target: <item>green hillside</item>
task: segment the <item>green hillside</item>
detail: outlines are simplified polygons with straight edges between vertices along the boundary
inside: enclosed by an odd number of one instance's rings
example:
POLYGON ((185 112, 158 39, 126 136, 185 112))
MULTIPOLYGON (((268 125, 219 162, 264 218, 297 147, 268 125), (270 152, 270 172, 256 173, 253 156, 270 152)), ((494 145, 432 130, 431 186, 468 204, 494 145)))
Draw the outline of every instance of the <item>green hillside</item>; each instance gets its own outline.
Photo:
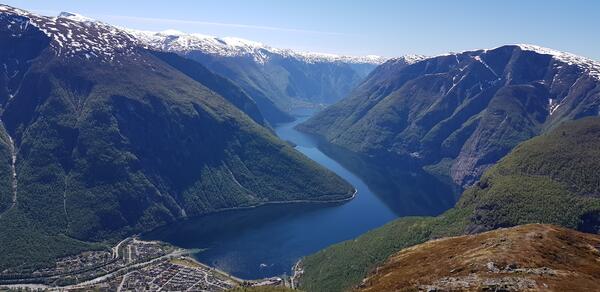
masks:
POLYGON ((479 232, 497 228, 530 223, 549 223, 588 232, 598 233, 600 225, 600 173, 594 170, 600 169, 600 118, 585 118, 577 121, 566 123, 547 134, 534 138, 519 145, 512 152, 484 174, 480 182, 464 192, 460 200, 454 208, 437 217, 416 217, 399 219, 350 241, 342 242, 303 259, 304 274, 301 279, 301 288, 310 291, 341 291, 357 285, 369 271, 400 249, 436 238, 479 232))
POLYGON ((518 144, 543 133, 563 122, 587 116, 597 116, 600 101, 599 80, 587 66, 598 66, 594 61, 579 58, 584 66, 566 61, 543 50, 535 50, 517 45, 507 45, 488 50, 478 50, 432 57, 410 65, 396 64, 392 61, 378 67, 347 97, 318 113, 298 126, 300 130, 321 136, 330 142, 353 151, 384 159, 401 159, 430 168, 436 168, 462 187, 469 187, 478 180, 484 172, 512 150, 518 144))
POLYGON ((254 100, 250 97, 239 87, 228 79, 213 73, 201 64, 190 59, 185 58, 173 53, 150 51, 154 55, 183 73, 189 77, 205 86, 211 90, 222 96, 250 117, 256 122, 264 126, 266 122, 254 100))
MULTIPOLYGON (((35 25, 18 27, 19 32, 0 30, 0 63, 9 64, 18 74, 0 78, 0 177, 0 270, 25 271, 30 267, 51 262, 55 258, 88 249, 103 248, 127 236, 181 219, 230 208, 253 206, 265 203, 298 200, 322 201, 349 198, 353 192, 352 187, 338 176, 305 157, 255 121, 215 90, 244 102, 243 92, 237 87, 228 89, 229 81, 213 76, 208 71, 183 73, 148 51, 126 43, 127 50, 114 52, 106 60, 74 51, 72 56, 55 50, 59 43, 53 41, 35 25), (10 140, 14 141, 17 190, 16 204, 12 205, 12 146, 10 140), (18 83, 20 90, 13 90, 18 83)), ((68 34, 100 43, 97 37, 104 34, 119 37, 118 33, 108 33, 102 24, 94 24, 68 34)), ((41 25, 59 25, 58 30, 71 28, 73 24, 63 19, 57 21, 40 16, 25 14, 41 25)), ((0 23, 18 20, 24 17, 5 13, 0 23)))

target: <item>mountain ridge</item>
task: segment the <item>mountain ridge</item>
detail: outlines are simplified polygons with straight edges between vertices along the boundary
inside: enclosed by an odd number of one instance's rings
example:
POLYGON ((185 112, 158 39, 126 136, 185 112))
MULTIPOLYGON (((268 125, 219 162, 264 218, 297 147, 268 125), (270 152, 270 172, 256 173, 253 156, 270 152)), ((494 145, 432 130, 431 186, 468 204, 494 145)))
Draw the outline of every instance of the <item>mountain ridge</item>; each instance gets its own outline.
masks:
MULTIPOLYGON (((291 112, 298 108, 319 107, 333 102, 342 97, 377 65, 387 58, 372 55, 364 56, 346 56, 275 48, 261 43, 234 37, 225 37, 219 38, 196 33, 188 34, 173 30, 158 32, 144 31, 125 28, 118 28, 136 40, 140 46, 153 50, 177 53, 200 63, 215 72, 235 82, 256 102, 262 114, 271 125, 293 120, 291 112)), ((95 22, 86 17, 67 12, 64 17, 85 23, 95 22)))
MULTIPOLYGON (((254 54, 255 59, 259 62, 264 62, 263 56, 257 53, 258 50, 265 50, 273 53, 277 53, 291 57, 302 58, 308 62, 343 62, 361 64, 380 64, 386 61, 388 58, 375 55, 355 56, 313 52, 311 51, 298 51, 290 49, 282 49, 269 46, 262 43, 236 37, 217 37, 196 33, 185 33, 177 30, 171 29, 160 31, 151 31, 132 29, 123 27, 113 26, 136 37, 140 45, 144 45, 149 48, 161 51, 173 51, 184 52, 194 50, 202 49, 214 54, 220 54, 224 56, 237 56, 247 54, 254 54)), ((72 12, 60 12, 56 18, 62 18, 71 20, 77 22, 91 22, 111 26, 112 25, 72 12)))
POLYGON ((338 62, 354 64, 380 64, 386 61, 387 58, 374 55, 358 56, 351 56, 286 49, 275 48, 262 43, 235 37, 217 37, 194 33, 186 33, 174 30, 167 30, 158 32, 129 29, 124 30, 139 38, 142 43, 153 49, 168 51, 187 52, 195 50, 202 50, 208 53, 229 57, 249 55, 253 57, 256 62, 263 64, 267 61, 269 56, 263 53, 278 54, 287 57, 300 59, 308 63, 327 62, 338 62))
POLYGON ((1 160, 0 185, 0 271, 10 268, 22 271, 50 263, 55 258, 91 249, 104 249, 107 243, 184 218, 230 208, 255 206, 269 202, 302 200, 327 201, 351 198, 353 188, 335 174, 311 161, 288 145, 233 104, 236 99, 246 102, 244 92, 225 79, 194 65, 191 72, 178 64, 183 57, 150 51, 136 45, 135 40, 120 34, 112 35, 113 28, 94 23, 77 23, 71 20, 44 17, 6 6, 0 6, 0 60, 5 70, 0 72, 0 154, 1 160), (14 181, 18 192, 13 201, 14 181), (232 102, 216 92, 229 96, 232 102))
POLYGON ((395 157, 428 166, 450 165, 443 175, 452 177, 457 184, 467 186, 473 183, 483 172, 520 142, 549 130, 563 121, 600 114, 600 63, 583 57, 530 45, 506 45, 494 49, 470 51, 427 58, 408 66, 390 61, 381 65, 370 74, 366 80, 344 99, 327 108, 299 126, 300 130, 322 136, 330 142, 354 151, 384 157, 395 157))
MULTIPOLYGON (((346 93, 385 58, 374 56, 356 57, 306 52, 298 52, 287 49, 278 49, 255 42, 236 38, 217 38, 196 34, 184 34, 171 30, 161 33, 147 32, 118 27, 71 12, 62 13, 55 17, 42 16, 14 8, 13 12, 25 13, 35 20, 45 19, 41 26, 45 33, 52 36, 51 44, 62 54, 75 54, 86 51, 81 57, 111 59, 114 51, 135 47, 144 47, 148 49, 176 53, 200 63, 212 71, 237 83, 257 105, 263 117, 271 124, 294 120, 290 112, 299 107, 321 107, 338 99, 346 93), (85 39, 71 39, 79 34, 72 32, 89 30, 90 27, 103 27, 108 33, 93 37, 92 41, 85 39), (181 43, 186 46, 176 45, 181 43)), ((132 51, 131 57, 136 58, 132 51)))
POLYGON ((272 124, 291 121, 290 113, 297 108, 312 107, 318 108, 336 101, 348 92, 378 64, 385 59, 373 56, 363 57, 354 57, 333 55, 274 48, 260 43, 236 38, 219 38, 196 34, 187 34, 175 31, 154 32, 126 30, 137 37, 147 47, 157 50, 176 53, 199 62, 213 71, 234 81, 253 97, 266 118, 272 124))

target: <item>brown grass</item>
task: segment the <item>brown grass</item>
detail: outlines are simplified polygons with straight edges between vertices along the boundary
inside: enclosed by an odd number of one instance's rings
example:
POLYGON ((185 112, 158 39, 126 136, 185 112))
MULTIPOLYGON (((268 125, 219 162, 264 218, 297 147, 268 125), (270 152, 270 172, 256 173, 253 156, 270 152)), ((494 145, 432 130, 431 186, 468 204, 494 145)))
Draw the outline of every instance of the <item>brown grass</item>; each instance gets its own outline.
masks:
POLYGON ((385 264, 373 271, 357 289, 361 291, 416 291, 420 288, 431 286, 441 290, 476 291, 493 288, 504 288, 508 290, 535 291, 600 291, 600 236, 575 231, 550 225, 531 224, 505 229, 500 229, 476 235, 470 235, 430 241, 401 251, 390 257, 385 264), (493 267, 489 267, 489 262, 493 262, 493 267))

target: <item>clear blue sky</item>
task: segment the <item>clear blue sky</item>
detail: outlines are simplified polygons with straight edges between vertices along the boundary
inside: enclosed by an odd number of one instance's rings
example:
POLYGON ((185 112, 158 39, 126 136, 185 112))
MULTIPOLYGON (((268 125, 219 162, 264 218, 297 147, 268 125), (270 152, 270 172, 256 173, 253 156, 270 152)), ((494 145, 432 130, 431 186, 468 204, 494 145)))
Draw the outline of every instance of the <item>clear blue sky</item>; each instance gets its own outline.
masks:
POLYGON ((488 48, 511 43, 530 43, 580 54, 600 61, 600 1, 509 0, 497 1, 397 1, 319 0, 278 1, 274 0, 156 1, 120 0, 86 1, 76 0, 28 1, 6 0, 2 3, 48 15, 52 15, 62 11, 75 12, 114 24, 138 29, 155 30, 175 29, 187 32, 194 32, 218 36, 234 36, 262 42, 277 47, 332 53, 357 55, 372 54, 387 56, 396 56, 412 53, 430 55, 479 48, 488 48))

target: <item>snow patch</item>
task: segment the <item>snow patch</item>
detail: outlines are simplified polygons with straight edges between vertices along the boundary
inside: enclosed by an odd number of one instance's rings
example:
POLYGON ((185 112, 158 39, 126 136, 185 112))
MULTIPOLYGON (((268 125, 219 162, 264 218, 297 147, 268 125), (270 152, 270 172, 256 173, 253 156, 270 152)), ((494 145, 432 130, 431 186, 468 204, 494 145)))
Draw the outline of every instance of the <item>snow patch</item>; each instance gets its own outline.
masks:
POLYGON ((243 56, 250 56, 257 62, 263 64, 273 57, 292 58, 309 63, 339 62, 353 64, 371 64, 378 65, 386 61, 386 58, 372 55, 366 56, 346 56, 309 52, 300 52, 292 50, 274 48, 262 43, 234 37, 225 37, 221 38, 195 33, 191 34, 175 30, 168 30, 156 32, 120 28, 71 12, 62 12, 56 17, 42 16, 19 9, 4 5, 0 5, 0 17, 20 16, 27 20, 20 24, 18 18, 11 19, 8 25, 10 30, 15 30, 15 26, 20 26, 16 34, 24 32, 29 24, 35 26, 53 40, 50 45, 58 55, 86 59, 100 59, 104 61, 114 61, 116 56, 129 56, 136 55, 138 46, 163 51, 182 52, 201 51, 207 54, 230 57, 243 56))
POLYGON ((479 56, 475 56, 474 59, 481 63, 490 71, 498 78, 500 78, 498 74, 479 56))
POLYGON ((560 107, 561 103, 556 101, 555 99, 549 98, 549 105, 548 103, 549 114, 551 115, 560 107))
POLYGON ((251 57, 258 63, 263 64, 275 55, 285 58, 294 58, 309 63, 340 62, 354 64, 373 64, 378 65, 386 61, 386 58, 374 55, 360 56, 344 56, 332 54, 309 52, 303 52, 286 49, 280 49, 271 47, 262 43, 235 37, 218 37, 195 33, 190 34, 171 30, 156 32, 122 28, 126 31, 137 38, 141 44, 149 48, 163 51, 180 52, 200 51, 207 54, 228 57, 240 57, 242 56, 251 57))
POLYGON ((95 20, 76 13, 68 12, 60 12, 58 16, 56 17, 60 18, 64 18, 69 19, 73 21, 84 22, 95 22, 95 20))
POLYGON ((532 51, 541 54, 548 55, 552 56, 555 60, 559 61, 568 65, 572 65, 576 66, 583 71, 587 73, 598 80, 600 80, 600 62, 595 61, 581 56, 570 53, 560 51, 535 45, 527 44, 516 44, 520 49, 524 51, 532 51))
POLYGON ((83 16, 78 14, 67 12, 62 12, 56 17, 52 17, 42 16, 19 9, 4 5, 0 5, 0 19, 10 19, 11 26, 9 29, 16 29, 11 25, 20 20, 24 20, 26 24, 20 26, 18 30, 12 34, 17 36, 25 32, 29 25, 33 25, 50 38, 50 46, 57 55, 68 57, 76 57, 90 59, 93 57, 102 61, 113 61, 117 55, 122 56, 131 56, 136 54, 138 46, 137 41, 133 36, 115 27, 83 16))

